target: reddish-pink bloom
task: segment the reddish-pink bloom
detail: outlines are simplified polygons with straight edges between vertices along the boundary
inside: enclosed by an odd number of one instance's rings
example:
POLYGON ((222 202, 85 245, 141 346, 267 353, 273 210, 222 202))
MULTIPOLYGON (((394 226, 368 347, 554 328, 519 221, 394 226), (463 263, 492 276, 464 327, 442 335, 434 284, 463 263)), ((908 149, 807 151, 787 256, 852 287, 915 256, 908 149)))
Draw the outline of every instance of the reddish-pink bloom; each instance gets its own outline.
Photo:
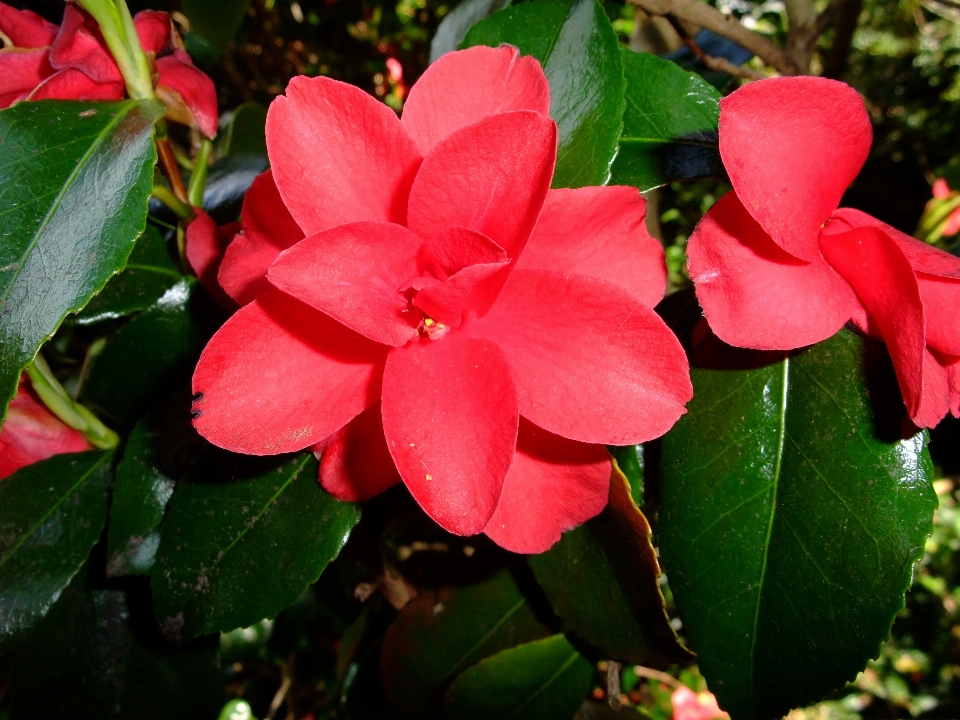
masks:
POLYGON ((203 210, 195 208, 196 217, 186 226, 185 250, 186 258, 203 288, 225 309, 232 311, 237 308, 237 303, 223 290, 217 278, 226 249, 240 229, 240 223, 234 222, 220 226, 203 210))
MULTIPOLYGON (((0 109, 22 100, 62 99, 67 100, 120 100, 126 93, 124 80, 93 18, 72 2, 66 4, 62 25, 57 27, 29 10, 16 10, 0 1, 0 31, 13 44, 0 50, 0 109)), ((198 127, 208 138, 216 135, 218 118, 216 91, 212 80, 193 65, 170 21, 167 12, 142 11, 133 18, 141 44, 154 72, 157 96, 165 103, 169 120, 198 127)))
POLYGON ((0 479, 7 477, 21 468, 58 454, 80 452, 93 449, 82 433, 69 427, 47 409, 39 400, 24 375, 17 394, 11 402, 5 419, 0 430, 0 479))
POLYGON ((671 694, 671 701, 673 708, 673 720, 710 720, 729 719, 729 715, 721 710, 714 695, 709 692, 697 693, 686 686, 680 686, 671 694))
POLYGON ((550 191, 556 148, 556 125, 548 118, 549 88, 538 62, 506 46, 465 50, 442 57, 411 89, 402 118, 357 88, 325 78, 295 78, 268 111, 267 141, 272 169, 254 182, 243 205, 241 234, 228 246, 219 274, 221 285, 242 307, 208 343, 194 375, 196 427, 210 442, 237 452, 273 455, 323 444, 322 485, 341 499, 366 499, 402 479, 422 507, 443 527, 460 535, 484 531, 502 546, 525 553, 546 550, 568 529, 597 514, 606 503, 611 466, 601 443, 628 444, 659 437, 678 419, 692 393, 685 354, 674 336, 651 308, 665 292, 663 249, 644 231, 644 203, 637 190, 621 186, 550 191))
POLYGON ((842 195, 866 161, 872 138, 871 123, 858 93, 843 83, 811 76, 764 80, 746 85, 720 102, 720 152, 734 189, 711 208, 689 240, 688 255, 690 273, 709 324, 721 339, 734 346, 773 350, 794 349, 827 339, 850 320, 867 334, 884 340, 892 358, 909 416, 919 427, 933 427, 949 411, 960 415, 960 259, 929 246, 861 212, 837 207, 842 195))

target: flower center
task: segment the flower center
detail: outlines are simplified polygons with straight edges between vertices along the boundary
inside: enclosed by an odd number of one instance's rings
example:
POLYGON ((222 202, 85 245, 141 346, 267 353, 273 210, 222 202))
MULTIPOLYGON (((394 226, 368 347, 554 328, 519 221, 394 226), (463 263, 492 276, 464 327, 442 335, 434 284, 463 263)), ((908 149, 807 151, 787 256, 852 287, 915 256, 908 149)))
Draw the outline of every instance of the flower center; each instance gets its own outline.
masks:
POLYGON ((450 330, 449 326, 438 322, 428 317, 424 317, 418 329, 421 335, 425 335, 432 340, 436 340, 443 336, 450 330))

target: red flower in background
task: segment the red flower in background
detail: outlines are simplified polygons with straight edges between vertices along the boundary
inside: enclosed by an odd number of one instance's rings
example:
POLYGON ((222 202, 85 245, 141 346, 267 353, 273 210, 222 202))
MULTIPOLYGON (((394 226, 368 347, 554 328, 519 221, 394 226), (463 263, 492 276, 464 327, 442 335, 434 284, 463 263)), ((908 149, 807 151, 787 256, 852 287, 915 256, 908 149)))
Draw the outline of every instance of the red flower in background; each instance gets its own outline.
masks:
POLYGON ((688 245, 689 270, 706 317, 715 334, 730 345, 769 350, 789 350, 825 340, 850 320, 865 333, 886 341, 910 418, 920 427, 934 427, 948 411, 960 415, 960 259, 929 246, 861 212, 836 206, 867 158, 872 138, 871 123, 858 93, 845 84, 821 78, 795 77, 764 80, 746 85, 720 102, 720 151, 734 189, 710 209, 693 234, 688 245))
POLYGON ((21 468, 58 454, 80 452, 93 449, 82 433, 68 426, 48 410, 39 400, 24 375, 21 381, 17 394, 11 402, 5 420, 0 428, 0 479, 7 477, 21 468))
MULTIPOLYGON (((71 2, 66 3, 62 25, 58 27, 29 10, 16 10, 0 1, 0 31, 13 44, 0 50, 0 109, 22 100, 62 99, 89 100, 120 100, 127 94, 124 80, 100 33, 98 26, 91 16, 71 2)), ((167 117, 172 121, 198 127, 208 138, 216 135, 218 119, 216 89, 211 79, 194 66, 172 27, 168 13, 144 10, 133 18, 142 47, 155 71, 156 94, 167 106, 167 117)))
POLYGON ((556 125, 547 117, 549 90, 539 63, 507 47, 477 48, 445 55, 412 87, 401 118, 358 88, 325 78, 295 78, 268 111, 267 140, 272 170, 259 177, 244 199, 241 233, 228 247, 219 272, 220 285, 242 306, 209 342, 194 373, 196 427, 209 441, 233 451, 252 454, 286 453, 321 444, 325 449, 321 470, 322 485, 341 499, 367 499, 402 479, 418 502, 442 527, 461 535, 484 531, 503 547, 522 552, 543 552, 566 530, 597 514, 606 504, 611 467, 602 443, 627 444, 659 437, 677 420, 692 392, 683 348, 652 309, 665 290, 664 252, 643 228, 645 205, 637 190, 621 186, 550 191, 556 148, 556 125))
POLYGON ((671 703, 673 707, 673 720, 729 720, 729 715, 720 709, 714 696, 711 692, 697 693, 685 685, 681 685, 671 694, 671 703))

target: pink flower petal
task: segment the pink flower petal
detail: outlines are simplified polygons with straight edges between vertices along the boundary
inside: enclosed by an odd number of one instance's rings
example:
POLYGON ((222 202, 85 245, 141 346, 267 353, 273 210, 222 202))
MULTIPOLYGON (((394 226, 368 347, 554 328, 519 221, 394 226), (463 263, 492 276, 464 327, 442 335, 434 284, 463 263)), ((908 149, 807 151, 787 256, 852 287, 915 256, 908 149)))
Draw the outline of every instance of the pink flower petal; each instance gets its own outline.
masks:
POLYGON ((872 127, 862 100, 854 89, 843 83, 822 78, 805 76, 768 79, 746 85, 720 101, 720 153, 735 190, 750 214, 781 248, 798 258, 814 262, 819 255, 817 240, 820 227, 836 209, 845 190, 857 175, 868 155, 872 139, 872 127))
POLYGON ((517 269, 536 269, 588 275, 619 284, 651 308, 663 298, 666 288, 666 267, 661 243, 650 236, 645 226, 646 204, 639 191, 632 187, 608 186, 550 190, 535 229, 517 263, 517 269))
POLYGON ((412 87, 403 108, 402 122, 424 157, 442 140, 452 133, 491 115, 518 110, 530 110, 548 115, 550 99, 548 82, 538 61, 530 56, 521 57, 517 48, 502 44, 498 49, 480 46, 446 54, 432 64, 412 87))
POLYGON ((122 82, 97 82, 80 70, 73 68, 68 68, 54 73, 35 88, 28 98, 32 102, 46 99, 79 100, 95 101, 100 100, 119 100, 123 98, 125 93, 125 87, 122 82))
POLYGON ((295 77, 289 83, 286 96, 277 97, 269 107, 266 130, 268 152, 277 185, 289 211, 307 236, 337 225, 359 221, 383 221, 406 224, 408 194, 421 160, 419 152, 391 109, 356 87, 324 77, 295 77))
POLYGON ((443 280, 472 265, 504 262, 508 257, 505 250, 481 233, 461 227, 447 227, 425 242, 421 251, 421 258, 426 269, 432 273, 439 279, 443 280))
POLYGON ((211 443, 234 452, 257 455, 276 454, 304 449, 328 437, 379 399, 381 374, 387 349, 355 333, 321 313, 278 291, 269 292, 242 308, 221 327, 204 349, 193 377, 193 393, 201 395, 194 401, 195 427, 211 443))
POLYGON ((926 324, 926 343, 939 351, 949 355, 960 356, 960 280, 942 278, 917 272, 917 279, 923 304, 926 324))
POLYGON ((729 715, 720 709, 714 696, 708 692, 698 694, 686 686, 680 686, 670 695, 674 713, 673 720, 714 720, 723 718, 729 720, 729 715))
POLYGON ((688 362, 680 343, 655 312, 618 285, 582 275, 568 275, 538 270, 515 270, 488 315, 463 327, 472 336, 489 338, 499 345, 508 359, 517 387, 521 413, 540 427, 566 438, 583 442, 621 445, 642 442, 663 435, 685 411, 684 405, 692 396, 688 362))
POLYGON ((378 402, 356 417, 329 440, 323 453, 319 472, 321 484, 326 491, 343 501, 361 501, 369 499, 399 483, 401 479, 387 447, 381 416, 381 403, 378 402))
POLYGON ((123 83, 123 78, 117 65, 105 44, 95 21, 73 3, 67 3, 59 32, 51 47, 50 62, 53 67, 59 69, 73 68, 81 71, 98 83, 123 83))
POLYGON ((486 310, 495 298, 500 283, 491 286, 487 281, 509 266, 509 259, 496 262, 472 265, 461 270, 440 284, 425 287, 419 291, 414 300, 414 305, 430 318, 455 328, 460 326, 465 309, 480 308, 486 310))
POLYGON ((734 192, 730 192, 714 205, 698 225, 687 244, 688 266, 701 306, 712 329, 725 342, 734 346, 761 349, 793 349, 818 342, 835 334, 858 309, 858 301, 848 284, 819 256, 810 264, 797 259, 780 248, 749 215, 734 192))
POLYGON ((933 427, 950 407, 946 395, 946 379, 944 374, 942 411, 932 402, 930 394, 937 382, 936 374, 929 376, 924 329, 924 310, 916 277, 906 257, 894 239, 878 229, 865 227, 848 232, 825 237, 821 244, 825 258, 852 286, 881 333, 891 356, 909 416, 918 426, 933 427))
POLYGON ((7 107, 30 94, 41 82, 53 72, 48 61, 48 48, 39 48, 30 50, 10 49, 0 50, 0 109, 7 107))
POLYGON ((167 12, 146 10, 136 13, 133 20, 141 46, 145 52, 151 52, 157 55, 166 48, 170 38, 170 18, 167 12))
POLYGON ((186 228, 186 257, 204 289, 223 307, 231 311, 236 310, 236 304, 224 291, 216 278, 226 249, 233 238, 239 230, 239 223, 233 223, 220 227, 202 209, 195 209, 196 217, 186 228))
POLYGON ((18 10, 0 1, 0 31, 12 42, 14 47, 27 49, 36 48, 50 48, 59 30, 58 26, 45 20, 38 14, 30 10, 18 10))
POLYGON ((244 231, 227 248, 218 276, 218 280, 227 293, 242 306, 272 288, 266 278, 266 272, 282 251, 290 247, 304 238, 303 232, 290 215, 279 194, 270 169, 256 178, 244 197, 241 215, 241 225, 244 231))
POLYGON ((423 340, 390 350, 384 374, 382 414, 385 434, 390 452, 408 489, 427 514, 448 531, 462 536, 481 532, 496 509, 502 485, 515 453, 519 419, 516 390, 507 361, 499 348, 490 341, 469 338, 457 330, 437 340, 423 340))
POLYGON ((403 345, 416 335, 420 317, 413 318, 409 310, 409 300, 401 293, 418 274, 417 254, 423 240, 403 226, 382 222, 359 222, 339 226, 314 234, 281 253, 268 272, 268 279, 274 286, 331 316, 348 327, 376 342, 396 346, 403 345))
POLYGON ((161 58, 156 61, 159 77, 157 91, 162 95, 162 89, 166 88, 175 92, 192 114, 194 122, 185 124, 196 125, 205 136, 212 138, 217 134, 218 120, 217 95, 214 83, 208 76, 193 65, 187 53, 179 51, 172 55, 161 58))
POLYGON ((556 154, 557 134, 555 122, 533 111, 517 111, 488 117, 450 135, 440 142, 424 160, 410 193, 408 227, 425 239, 432 238, 448 226, 464 227, 484 234, 515 259, 526 243, 535 225, 551 181, 556 154))
POLYGON ((575 527, 600 513, 607 504, 612 467, 605 446, 571 441, 543 430, 521 417, 516 453, 504 483, 500 503, 483 532, 502 547, 513 552, 531 554, 545 552, 559 540, 562 533, 575 527))

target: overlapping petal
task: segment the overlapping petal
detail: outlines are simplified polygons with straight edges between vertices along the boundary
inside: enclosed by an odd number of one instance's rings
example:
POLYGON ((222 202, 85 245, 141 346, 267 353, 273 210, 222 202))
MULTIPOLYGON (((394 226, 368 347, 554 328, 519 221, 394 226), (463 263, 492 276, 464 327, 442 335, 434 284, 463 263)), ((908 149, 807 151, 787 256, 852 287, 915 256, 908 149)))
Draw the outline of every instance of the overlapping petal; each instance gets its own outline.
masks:
POLYGON ((531 110, 547 116, 550 102, 549 85, 540 65, 533 57, 521 57, 516 47, 504 45, 498 48, 479 46, 445 55, 432 64, 411 89, 403 110, 401 121, 425 157, 443 138, 490 115, 519 110, 531 110))
POLYGON ((960 356, 960 280, 939 277, 917 272, 917 280, 923 304, 926 323, 926 343, 945 355, 960 356))
POLYGON ((115 61, 107 49, 96 22, 72 3, 67 3, 60 29, 51 47, 50 60, 52 66, 58 69, 73 68, 81 71, 98 83, 123 83, 123 78, 115 61))
POLYGON ((378 402, 360 414, 330 438, 323 453, 320 465, 320 483, 326 491, 343 501, 360 501, 369 499, 399 483, 401 479, 387 447, 381 416, 381 404, 378 402))
POLYGON ((841 82, 815 77, 782 77, 746 85, 720 102, 719 140, 721 157, 734 188, 749 213, 782 249, 800 259, 814 262, 818 257, 817 240, 820 228, 836 209, 845 190, 859 172, 868 155, 872 139, 872 127, 862 100, 854 89, 841 82))
POLYGON ((213 444, 232 451, 255 455, 276 454, 304 449, 328 437, 378 400, 380 393, 380 381, 387 348, 365 338, 318 311, 279 291, 271 291, 237 311, 219 330, 205 347, 193 376, 195 428, 213 444))
POLYGON ((232 310, 236 308, 236 304, 224 291, 218 281, 218 273, 226 248, 239 230, 239 223, 229 223, 221 228, 204 210, 196 209, 196 217, 186 228, 185 252, 187 260, 204 288, 220 305, 227 309, 232 310))
POLYGON ((28 100, 37 101, 48 99, 79 100, 93 101, 98 100, 121 100, 124 96, 125 89, 122 82, 98 82, 92 79, 84 72, 75 68, 66 68, 55 73, 47 78, 30 93, 28 100))
POLYGON ((148 53, 158 54, 165 49, 169 42, 171 33, 170 16, 165 12, 149 10, 144 10, 136 14, 133 19, 134 25, 143 50, 148 53))
POLYGON ((600 513, 607 504, 612 467, 609 456, 602 445, 579 443, 547 432, 521 417, 516 453, 504 483, 499 505, 484 532, 500 546, 513 552, 530 554, 544 552, 559 540, 561 533, 571 529, 600 513))
POLYGON ((487 316, 463 327, 471 336, 488 338, 501 347, 509 362, 516 383, 521 413, 540 427, 566 438, 583 442, 624 445, 660 437, 685 412, 684 405, 692 396, 688 364, 680 343, 655 312, 618 285, 594 278, 536 270, 517 270, 513 272, 487 316))
POLYGON ((519 269, 535 269, 584 274, 619 284, 652 308, 662 299, 666 289, 666 268, 662 244, 649 235, 645 225, 646 203, 636 188, 619 186, 550 190, 535 228, 515 267, 519 269))
POLYGON ((305 234, 310 235, 337 225, 360 221, 385 221, 405 225, 409 190, 421 161, 420 153, 391 109, 356 87, 324 77, 295 77, 288 85, 286 95, 275 99, 269 109, 266 128, 267 146, 275 181, 286 206, 305 234))
POLYGON ((517 393, 506 357, 494 343, 455 332, 436 340, 421 340, 390 351, 384 374, 382 410, 384 430, 389 450, 408 489, 423 509, 446 530, 461 535, 481 533, 495 511, 516 445, 519 419, 517 393))
POLYGON ((196 125, 205 136, 212 138, 217 134, 218 120, 217 95, 213 81, 204 73, 194 66, 186 52, 179 51, 155 61, 159 77, 156 92, 166 105, 168 117, 173 121, 188 125, 196 125))
POLYGON ((47 48, 52 45, 58 31, 58 26, 45 20, 38 14, 28 9, 18 10, 0 1, 0 30, 13 44, 14 48, 47 48))
POLYGON ((771 350, 793 349, 824 340, 837 332, 858 309, 857 298, 849 286, 820 256, 808 263, 794 258, 776 245, 744 208, 735 192, 730 192, 716 203, 698 225, 689 241, 687 249, 689 271, 708 322, 716 334, 724 341, 735 346, 771 350))
POLYGON ((9 48, 0 51, 0 109, 8 107, 15 102, 29 95, 31 91, 53 72, 48 61, 48 48, 27 49, 9 48))

